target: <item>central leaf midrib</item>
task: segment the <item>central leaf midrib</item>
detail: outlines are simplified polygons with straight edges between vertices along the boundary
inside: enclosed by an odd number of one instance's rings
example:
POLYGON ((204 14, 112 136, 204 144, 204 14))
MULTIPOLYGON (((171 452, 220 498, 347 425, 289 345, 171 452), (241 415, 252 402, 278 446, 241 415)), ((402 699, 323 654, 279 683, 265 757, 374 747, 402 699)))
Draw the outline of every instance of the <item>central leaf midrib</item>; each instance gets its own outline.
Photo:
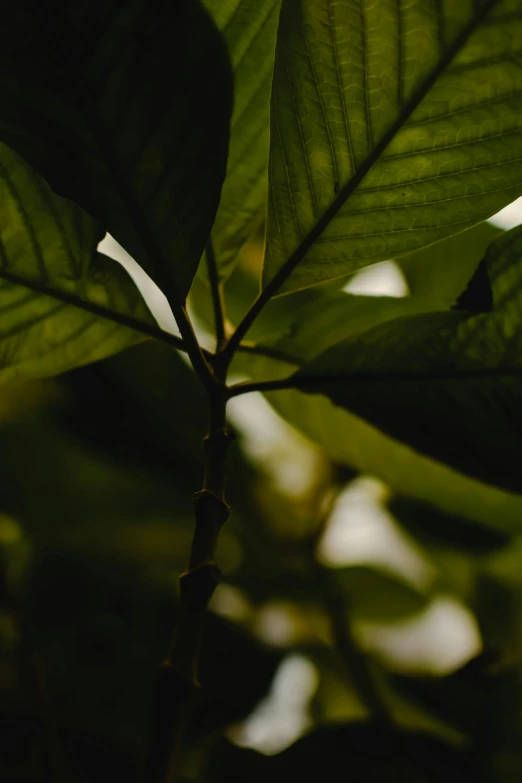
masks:
POLYGON ((65 304, 90 313, 106 320, 141 333, 179 348, 181 342, 179 338, 164 331, 159 327, 134 318, 124 313, 120 313, 88 300, 83 300, 75 294, 59 289, 50 287, 41 282, 30 280, 0 267, 0 278, 8 282, 22 287, 41 295, 47 296, 65 304))
POLYGON ((489 13, 496 4, 498 0, 488 0, 444 54, 439 63, 405 107, 396 120, 374 148, 347 184, 341 187, 337 196, 276 274, 271 279, 265 287, 264 294, 274 296, 286 280, 302 260, 345 203, 354 192, 373 166, 425 97, 441 75, 466 43, 471 35, 489 13))

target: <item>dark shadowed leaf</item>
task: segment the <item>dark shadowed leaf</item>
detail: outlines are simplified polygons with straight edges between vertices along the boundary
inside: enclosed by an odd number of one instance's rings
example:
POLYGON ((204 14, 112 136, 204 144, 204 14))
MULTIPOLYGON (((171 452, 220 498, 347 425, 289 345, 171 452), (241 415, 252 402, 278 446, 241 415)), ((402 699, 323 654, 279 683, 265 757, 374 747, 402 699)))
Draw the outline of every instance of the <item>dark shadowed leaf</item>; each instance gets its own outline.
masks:
POLYGON ((429 547, 431 545, 454 548, 469 555, 478 554, 484 554, 500 549, 508 544, 511 539, 508 535, 496 530, 482 526, 460 516, 447 514, 428 504, 401 497, 396 497, 389 503, 389 509, 401 524, 412 534, 417 537, 429 547))
POLYGON ((214 218, 225 173, 231 103, 231 79, 225 49, 214 26, 198 0, 115 0, 94 2, 54 0, 43 5, 23 0, 10 8, 0 58, 0 138, 19 152, 47 179, 56 193, 73 199, 90 212, 151 275, 168 296, 183 300, 189 287, 214 218))
POLYGON ((340 776, 355 783, 438 783, 443 780, 458 783, 468 780, 484 783, 485 779, 470 753, 450 746, 426 734, 401 732, 366 723, 341 723, 322 727, 300 739, 282 753, 269 757, 224 743, 217 748, 207 771, 209 783, 224 783, 233 779, 237 769, 238 779, 254 783, 270 780, 276 783, 285 783, 290 779, 311 783, 321 779, 334 780, 340 776))

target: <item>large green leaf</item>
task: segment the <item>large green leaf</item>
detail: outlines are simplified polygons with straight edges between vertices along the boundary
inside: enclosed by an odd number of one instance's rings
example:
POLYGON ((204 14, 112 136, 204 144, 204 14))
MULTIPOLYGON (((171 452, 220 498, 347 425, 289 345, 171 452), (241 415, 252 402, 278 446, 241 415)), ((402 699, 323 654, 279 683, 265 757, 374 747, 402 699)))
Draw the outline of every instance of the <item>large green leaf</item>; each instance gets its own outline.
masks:
POLYGON ((44 180, 14 152, 4 145, 0 144, 0 317, 0 383, 20 379, 58 374, 77 366, 106 357, 144 339, 143 335, 117 321, 134 322, 138 329, 154 329, 154 321, 135 285, 120 265, 95 250, 103 234, 102 227, 73 202, 55 196, 44 180), (107 318, 96 312, 98 308, 106 311, 107 318))
POLYGON ((212 231, 214 249, 220 273, 224 277, 229 273, 239 249, 260 222, 265 212, 268 186, 269 118, 270 98, 279 13, 281 0, 204 0, 204 5, 213 16, 227 43, 234 72, 234 109, 231 122, 228 166, 218 211, 212 231))
POLYGON ((95 2, 54 0, 44 5, 24 0, 12 5, 0 55, 0 138, 22 154, 49 182, 57 194, 72 198, 91 213, 150 274, 167 295, 180 302, 187 293, 215 215, 226 166, 231 98, 231 78, 225 49, 215 27, 198 0, 99 0, 95 2))
POLYGON ((493 312, 472 316, 456 313, 440 313, 405 317, 375 328, 328 350, 296 375, 295 381, 301 388, 326 394, 335 402, 361 415, 388 433, 425 453, 484 480, 519 492, 522 488, 520 472, 522 422, 519 402, 522 395, 522 293, 522 229, 517 227, 490 245, 486 258, 494 296, 493 312))
POLYGON ((403 254, 465 229, 494 213, 522 192, 522 2, 518 0, 443 0, 439 2, 382 0, 341 0, 334 5, 326 0, 283 0, 274 74, 267 247, 264 285, 285 266, 285 274, 295 270, 278 291, 294 290, 345 275, 371 263, 403 254))

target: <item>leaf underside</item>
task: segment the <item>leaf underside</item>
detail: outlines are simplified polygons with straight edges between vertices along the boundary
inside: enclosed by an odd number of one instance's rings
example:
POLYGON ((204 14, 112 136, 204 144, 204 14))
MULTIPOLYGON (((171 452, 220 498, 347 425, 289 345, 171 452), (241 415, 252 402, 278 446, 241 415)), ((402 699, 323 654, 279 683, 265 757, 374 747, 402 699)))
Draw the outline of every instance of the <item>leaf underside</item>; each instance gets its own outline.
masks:
POLYGON ((336 403, 365 418, 386 432, 426 454, 472 475, 511 490, 522 491, 520 472, 522 422, 519 402, 522 392, 522 227, 508 232, 492 243, 486 256, 486 264, 493 291, 493 311, 471 316, 460 312, 407 316, 374 328, 354 340, 348 340, 328 350, 300 371, 295 378, 301 389, 324 393, 336 403))
POLYGON ((266 207, 268 184, 269 126, 270 98, 280 5, 280 0, 204 0, 205 6, 212 15, 228 46, 234 75, 234 108, 231 121, 229 153, 226 176, 216 217, 212 230, 212 239, 220 275, 223 279, 230 273, 240 248, 262 221, 266 207))
POLYGON ((58 374, 82 364, 104 358, 144 339, 142 334, 117 322, 119 316, 133 319, 139 327, 154 326, 154 321, 135 285, 125 271, 114 261, 97 252, 97 245, 103 235, 102 227, 74 203, 55 195, 44 180, 20 157, 4 145, 0 143, 0 202, 2 206, 0 217, 0 383, 58 374), (92 306, 107 309, 109 318, 105 318, 88 309, 92 306))
POLYGON ((272 99, 272 120, 267 248, 263 282, 265 286, 284 267, 291 275, 278 291, 287 292, 343 276, 373 262, 396 257, 460 231, 490 216, 522 193, 522 2, 518 0, 443 0, 439 2, 380 0, 299 3, 287 0, 282 6, 272 99))

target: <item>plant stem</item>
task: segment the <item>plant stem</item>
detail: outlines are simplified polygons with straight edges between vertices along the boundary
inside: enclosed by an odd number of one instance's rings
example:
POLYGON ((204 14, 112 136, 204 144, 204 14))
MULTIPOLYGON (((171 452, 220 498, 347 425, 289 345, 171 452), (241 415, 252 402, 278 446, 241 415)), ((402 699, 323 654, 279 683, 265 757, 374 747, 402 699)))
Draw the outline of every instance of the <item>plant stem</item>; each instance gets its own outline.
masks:
POLYGON ((181 334, 186 351, 191 361, 194 371, 199 378, 206 389, 211 394, 215 383, 215 379, 212 370, 205 357, 199 344, 189 317, 187 312, 184 306, 176 305, 173 301, 171 304, 173 313, 177 324, 181 334))
MULTIPOLYGON (((254 392, 264 392, 294 388, 299 388, 299 381, 292 376, 286 378, 266 381, 252 382, 241 382, 228 387, 228 395, 229 399, 244 394, 254 392)), ((321 380, 321 376, 317 376, 317 380, 321 380)))
POLYGON ((219 352, 223 346, 226 340, 225 327, 225 314, 222 285, 219 276, 216 259, 210 236, 207 242, 205 253, 207 264, 207 269, 212 297, 215 323, 216 341, 216 351, 219 352))
POLYGON ((173 783, 179 770, 183 736, 199 691, 198 672, 199 655, 207 606, 222 574, 215 562, 215 553, 219 531, 229 515, 229 507, 225 500, 225 467, 226 455, 233 436, 226 423, 226 387, 216 382, 209 396, 209 421, 208 432, 204 440, 205 469, 202 489, 193 496, 196 524, 188 567, 180 579, 180 609, 177 627, 167 655, 160 668, 157 690, 156 721, 156 734, 145 772, 145 783, 173 783))

